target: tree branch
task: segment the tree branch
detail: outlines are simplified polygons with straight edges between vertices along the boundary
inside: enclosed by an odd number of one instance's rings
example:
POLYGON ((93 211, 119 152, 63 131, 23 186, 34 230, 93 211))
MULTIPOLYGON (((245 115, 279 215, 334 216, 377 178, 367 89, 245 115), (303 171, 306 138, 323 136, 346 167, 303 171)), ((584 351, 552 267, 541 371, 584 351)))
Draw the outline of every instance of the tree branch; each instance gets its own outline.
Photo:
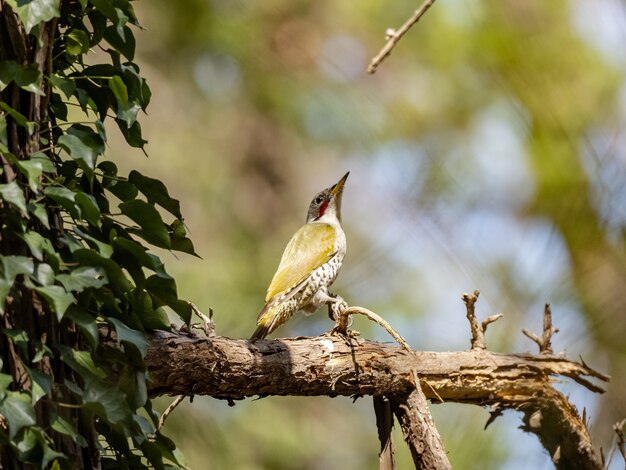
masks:
POLYGON ((386 37, 387 41, 379 53, 373 58, 368 66, 367 71, 370 74, 374 74, 380 64, 390 53, 400 39, 424 14, 436 0, 425 0, 423 4, 413 14, 397 31, 390 28, 386 30, 386 37))
POLYGON ((430 400, 459 402, 522 411, 525 430, 536 434, 559 468, 602 468, 600 457, 594 450, 587 430, 574 407, 551 384, 551 376, 568 377, 595 392, 603 392, 591 379, 609 381, 608 377, 580 363, 552 355, 500 354, 478 349, 458 352, 408 352, 398 347, 362 340, 354 340, 348 344, 341 338, 325 336, 308 338, 264 340, 253 343, 221 337, 203 338, 191 333, 169 333, 160 331, 152 334, 150 348, 146 359, 152 381, 149 386, 149 395, 207 395, 232 401, 254 396, 285 395, 314 396, 384 396, 396 398, 409 395, 415 390, 413 373, 417 373, 424 395, 430 400))

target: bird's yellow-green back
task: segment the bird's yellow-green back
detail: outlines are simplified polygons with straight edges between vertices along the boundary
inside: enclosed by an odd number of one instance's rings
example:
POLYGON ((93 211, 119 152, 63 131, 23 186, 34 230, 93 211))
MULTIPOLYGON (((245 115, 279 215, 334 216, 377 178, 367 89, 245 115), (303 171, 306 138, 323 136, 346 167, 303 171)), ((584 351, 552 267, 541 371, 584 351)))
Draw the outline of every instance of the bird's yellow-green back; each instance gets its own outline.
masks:
POLYGON ((323 223, 310 223, 301 227, 292 238, 285 249, 278 268, 268 289, 265 301, 268 302, 279 293, 290 290, 303 280, 314 270, 330 260, 336 250, 336 230, 333 226, 323 223))

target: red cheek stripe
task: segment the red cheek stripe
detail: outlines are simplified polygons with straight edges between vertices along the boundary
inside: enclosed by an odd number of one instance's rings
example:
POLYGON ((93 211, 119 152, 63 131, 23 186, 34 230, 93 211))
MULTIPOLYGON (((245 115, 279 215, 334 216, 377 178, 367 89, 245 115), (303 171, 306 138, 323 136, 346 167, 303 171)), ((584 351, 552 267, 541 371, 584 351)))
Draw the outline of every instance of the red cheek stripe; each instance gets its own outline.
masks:
POLYGON ((325 201, 320 207, 319 213, 319 217, 322 217, 324 214, 328 206, 329 202, 330 201, 325 201))

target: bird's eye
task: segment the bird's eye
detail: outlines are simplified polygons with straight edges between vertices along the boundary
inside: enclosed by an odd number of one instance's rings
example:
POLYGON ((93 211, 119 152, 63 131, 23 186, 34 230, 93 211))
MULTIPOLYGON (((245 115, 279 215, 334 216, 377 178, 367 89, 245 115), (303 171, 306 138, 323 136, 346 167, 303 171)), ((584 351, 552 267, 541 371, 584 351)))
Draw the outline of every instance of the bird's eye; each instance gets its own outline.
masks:
POLYGON ((323 202, 323 198, 320 194, 320 196, 317 196, 314 202, 318 205, 322 203, 323 202))

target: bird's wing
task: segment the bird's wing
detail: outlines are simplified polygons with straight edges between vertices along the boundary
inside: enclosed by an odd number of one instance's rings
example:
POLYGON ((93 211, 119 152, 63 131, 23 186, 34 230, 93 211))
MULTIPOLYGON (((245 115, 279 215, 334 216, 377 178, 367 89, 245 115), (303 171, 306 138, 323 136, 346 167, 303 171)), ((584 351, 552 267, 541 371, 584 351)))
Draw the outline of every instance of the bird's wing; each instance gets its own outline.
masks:
POLYGON ((269 302, 272 297, 299 284, 314 270, 329 261, 336 252, 336 229, 329 224, 311 223, 301 227, 292 238, 285 249, 278 268, 268 289, 265 301, 269 302))

